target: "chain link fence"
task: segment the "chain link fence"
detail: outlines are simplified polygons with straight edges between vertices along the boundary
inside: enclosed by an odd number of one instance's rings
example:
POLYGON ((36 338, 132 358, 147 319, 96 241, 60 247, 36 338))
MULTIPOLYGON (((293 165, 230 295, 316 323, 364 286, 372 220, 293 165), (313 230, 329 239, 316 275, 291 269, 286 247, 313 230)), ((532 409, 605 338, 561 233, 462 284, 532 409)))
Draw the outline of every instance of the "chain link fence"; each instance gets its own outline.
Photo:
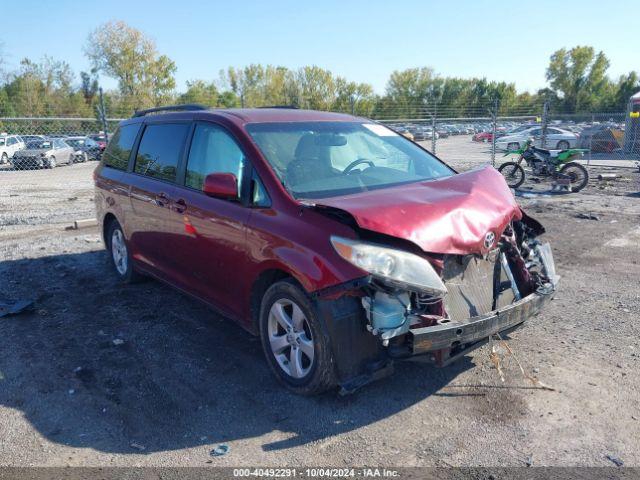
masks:
MULTIPOLYGON (((369 112, 369 116, 419 143, 446 161, 464 166, 475 164, 500 164, 506 152, 520 148, 528 138, 533 138, 535 146, 550 149, 580 148, 585 150, 585 159, 588 163, 640 159, 640 119, 632 117, 633 105, 625 112, 572 114, 552 114, 547 104, 511 109, 500 106, 497 102, 490 102, 485 105, 467 108, 460 116, 460 106, 452 107, 438 103, 412 104, 379 104, 369 112)), ((121 118, 102 118, 99 114, 97 118, 56 116, 46 117, 0 117, 0 173, 9 171, 47 169, 60 166, 99 160, 108 140, 108 133, 114 130, 121 118)))

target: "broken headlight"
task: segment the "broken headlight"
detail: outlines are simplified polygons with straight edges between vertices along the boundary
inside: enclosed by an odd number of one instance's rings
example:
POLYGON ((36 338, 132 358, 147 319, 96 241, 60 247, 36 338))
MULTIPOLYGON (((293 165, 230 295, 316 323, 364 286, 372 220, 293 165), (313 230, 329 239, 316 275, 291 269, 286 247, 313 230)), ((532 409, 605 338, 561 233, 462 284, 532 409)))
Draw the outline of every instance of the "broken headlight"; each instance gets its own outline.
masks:
POLYGON ((332 236, 331 241, 338 254, 346 260, 377 278, 403 289, 428 293, 434 296, 441 297, 447 293, 447 289, 438 275, 427 260, 417 255, 404 251, 379 245, 332 236))

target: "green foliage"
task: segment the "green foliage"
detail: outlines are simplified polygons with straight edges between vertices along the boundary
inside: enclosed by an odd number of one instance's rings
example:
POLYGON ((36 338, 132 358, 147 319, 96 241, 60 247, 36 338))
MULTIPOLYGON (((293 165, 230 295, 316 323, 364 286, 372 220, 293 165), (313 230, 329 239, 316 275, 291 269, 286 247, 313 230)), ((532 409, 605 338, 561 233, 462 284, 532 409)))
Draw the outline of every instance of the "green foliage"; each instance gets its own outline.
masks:
POLYGON ((55 116, 98 117, 98 73, 117 79, 118 88, 103 94, 108 117, 127 117, 137 109, 173 103, 198 103, 213 107, 256 107, 274 105, 288 105, 310 109, 329 110, 382 119, 414 118, 424 120, 437 111, 439 117, 486 117, 497 101, 500 115, 529 115, 542 112, 542 103, 548 100, 552 113, 575 113, 624 111, 630 96, 640 90, 640 79, 635 71, 613 80, 606 74, 610 63, 604 53, 587 46, 560 49, 552 54, 546 73, 549 86, 534 93, 517 93, 515 83, 490 81, 485 78, 463 78, 440 76, 430 67, 412 68, 391 73, 383 95, 376 95, 370 84, 353 82, 315 65, 292 69, 281 66, 254 64, 222 70, 218 81, 191 80, 183 93, 175 93, 175 62, 157 51, 155 43, 143 33, 121 21, 111 21, 100 26, 89 35, 84 51, 92 64, 91 72, 80 72, 79 82, 68 63, 45 57, 37 63, 25 57, 16 71, 6 73, 3 51, 0 47, 0 117, 38 117, 55 116))

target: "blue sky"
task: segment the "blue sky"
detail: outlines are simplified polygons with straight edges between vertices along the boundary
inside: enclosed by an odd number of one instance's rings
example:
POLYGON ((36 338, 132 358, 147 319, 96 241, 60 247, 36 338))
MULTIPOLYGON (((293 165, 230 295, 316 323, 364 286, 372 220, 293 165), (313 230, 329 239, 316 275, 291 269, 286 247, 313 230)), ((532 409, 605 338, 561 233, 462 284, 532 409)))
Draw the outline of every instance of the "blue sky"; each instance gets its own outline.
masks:
MULTIPOLYGON (((103 22, 112 19, 123 20, 146 33, 156 41, 158 50, 176 61, 178 89, 182 90, 188 79, 218 80, 219 69, 255 63, 282 65, 292 68, 314 63, 352 80, 370 83, 382 94, 390 71, 417 66, 430 66, 443 75, 468 77, 473 76, 515 82, 518 90, 534 90, 545 86, 544 73, 551 53, 558 48, 586 44, 604 51, 611 62, 610 75, 615 76, 640 68, 640 39, 637 32, 638 2, 630 0, 618 0, 608 3, 601 0, 559 1, 538 0, 534 2, 469 0, 447 1, 395 1, 325 0, 321 2, 283 1, 107 0, 101 2, 60 0, 49 2, 30 0, 6 0, 3 8, 4 18, 18 19, 4 23, 0 35, 9 68, 17 66, 22 57, 38 59, 45 55, 68 61, 76 72, 90 68, 82 48, 90 31, 103 22)), ((102 77, 101 82, 107 88, 115 86, 115 81, 102 77)))

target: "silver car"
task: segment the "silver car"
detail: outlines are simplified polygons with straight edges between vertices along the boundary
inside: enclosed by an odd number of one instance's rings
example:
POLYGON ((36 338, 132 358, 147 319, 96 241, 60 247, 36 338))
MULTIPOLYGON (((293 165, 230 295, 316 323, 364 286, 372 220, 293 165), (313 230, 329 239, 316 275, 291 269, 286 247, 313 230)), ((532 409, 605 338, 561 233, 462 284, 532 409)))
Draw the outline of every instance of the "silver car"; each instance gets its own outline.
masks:
POLYGON ((12 161, 14 169, 45 168, 53 168, 60 164, 72 164, 75 156, 75 150, 62 139, 58 138, 48 138, 50 139, 39 140, 28 142, 25 149, 19 151, 14 154, 12 161))

